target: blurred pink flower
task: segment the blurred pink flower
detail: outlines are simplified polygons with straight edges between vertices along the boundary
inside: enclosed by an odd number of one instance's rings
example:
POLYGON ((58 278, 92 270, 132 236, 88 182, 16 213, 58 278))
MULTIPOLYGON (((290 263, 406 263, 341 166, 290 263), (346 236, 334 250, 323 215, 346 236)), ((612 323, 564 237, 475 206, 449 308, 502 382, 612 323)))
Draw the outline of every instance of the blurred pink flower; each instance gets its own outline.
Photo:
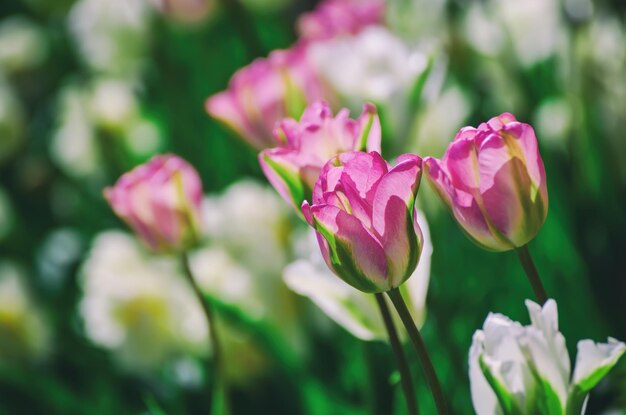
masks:
POLYGON ((544 165, 538 150, 537 141, 533 128, 529 125, 517 121, 513 115, 505 113, 482 124, 478 128, 468 127, 461 129, 441 160, 428 157, 424 160, 426 176, 441 198, 452 211, 457 221, 470 238, 483 248, 493 251, 506 251, 525 245, 539 232, 546 218, 548 209, 548 197, 544 165))
POLYGON ((247 142, 259 150, 275 145, 272 133, 276 123, 286 117, 300 117, 307 103, 322 98, 322 88, 317 76, 312 67, 306 60, 306 44, 299 44, 290 49, 273 51, 267 58, 260 58, 235 73, 231 79, 227 90, 209 97, 206 103, 207 112, 215 118, 225 123, 247 142))
POLYGON ((328 103, 319 100, 306 108, 299 122, 290 118, 280 121, 274 133, 278 147, 262 151, 259 155, 259 161, 267 178, 285 200, 298 210, 305 199, 310 199, 312 190, 323 166, 327 161, 340 153, 363 150, 381 152, 381 128, 375 105, 366 104, 360 117, 356 120, 349 118, 349 110, 343 109, 334 118, 328 103))
POLYGON ((298 32, 303 39, 310 40, 322 40, 329 39, 344 34, 355 34, 361 31, 364 27, 381 23, 383 19, 384 9, 385 5, 384 0, 325 0, 313 11, 305 14, 301 16, 298 22, 298 32))
POLYGON ((188 163, 176 155, 157 155, 147 162, 122 175, 114 186, 105 189, 104 195, 116 214, 127 223, 140 238, 152 249, 159 252, 181 252, 197 241, 200 229, 200 209, 202 198, 202 184, 196 170, 188 163))
POLYGON ((342 154, 332 159, 324 166, 313 192, 312 205, 305 201, 302 205, 302 212, 308 223, 316 230, 318 242, 325 261, 330 269, 345 282, 362 291, 370 293, 383 292, 399 286, 411 276, 417 265, 423 244, 422 233, 416 219, 414 204, 420 181, 422 160, 416 155, 403 155, 399 157, 396 166, 391 169, 378 152, 351 152, 342 154))

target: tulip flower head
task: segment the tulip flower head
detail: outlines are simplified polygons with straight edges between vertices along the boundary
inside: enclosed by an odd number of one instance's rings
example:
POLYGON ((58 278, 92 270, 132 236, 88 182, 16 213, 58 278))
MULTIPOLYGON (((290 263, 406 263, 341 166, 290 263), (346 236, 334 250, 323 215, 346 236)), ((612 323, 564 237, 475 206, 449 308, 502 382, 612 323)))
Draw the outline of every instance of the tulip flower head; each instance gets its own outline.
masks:
POLYGON ((485 249, 493 251, 505 251, 524 246, 538 233, 546 219, 548 207, 548 197, 544 165, 538 150, 537 141, 533 128, 527 124, 519 122, 511 114, 505 113, 482 124, 478 128, 468 127, 461 129, 447 150, 442 160, 429 157, 424 159, 426 176, 446 205, 450 208, 461 227, 473 241, 485 249))
POLYGON ((384 0, 325 0, 312 12, 304 14, 298 21, 298 32, 303 39, 316 41, 329 39, 344 34, 358 34, 364 27, 381 23, 383 19, 385 4, 384 0))
POLYGON ((285 119, 277 127, 274 133, 278 147, 262 151, 259 156, 259 161, 266 177, 284 199, 298 211, 304 200, 309 199, 322 168, 327 161, 340 153, 363 150, 380 152, 381 140, 381 129, 375 106, 366 104, 360 117, 356 120, 350 119, 347 109, 343 109, 334 117, 327 103, 323 102, 315 102, 307 108, 299 122, 292 119, 285 119))
POLYGON ((306 200, 302 205, 302 211, 307 222, 316 230, 318 242, 325 262, 333 272, 351 286, 368 293, 385 292, 400 285, 411 276, 417 265, 423 244, 423 239, 414 210, 414 204, 421 177, 421 159, 414 155, 401 155, 395 167, 390 167, 378 152, 351 152, 341 154, 330 160, 323 168, 313 191, 312 206, 306 200))
POLYGON ((254 148, 261 150, 275 145, 272 134, 276 123, 286 117, 300 117, 307 103, 321 98, 322 90, 317 76, 306 59, 306 46, 297 44, 293 49, 273 51, 267 58, 258 59, 235 73, 230 82, 229 89, 212 96, 206 101, 206 110, 213 117, 223 122, 254 148))
POLYGON ((114 186, 105 189, 104 195, 116 214, 127 223, 146 244, 157 252, 181 252, 197 241, 200 230, 200 210, 202 198, 202 186, 200 178, 194 168, 184 160, 174 155, 159 155, 123 175, 114 186))
POLYGON ((564 337, 558 329, 557 306, 555 300, 548 300, 543 307, 531 301, 525 302, 531 318, 531 325, 524 326, 500 314, 489 314, 482 329, 475 332, 469 355, 469 371, 473 405, 477 415, 517 414, 522 415, 540 414, 551 415, 584 414, 584 404, 589 393, 617 362, 626 349, 626 345, 610 337, 607 343, 596 343, 590 340, 583 340, 578 343, 578 351, 573 376, 564 337))

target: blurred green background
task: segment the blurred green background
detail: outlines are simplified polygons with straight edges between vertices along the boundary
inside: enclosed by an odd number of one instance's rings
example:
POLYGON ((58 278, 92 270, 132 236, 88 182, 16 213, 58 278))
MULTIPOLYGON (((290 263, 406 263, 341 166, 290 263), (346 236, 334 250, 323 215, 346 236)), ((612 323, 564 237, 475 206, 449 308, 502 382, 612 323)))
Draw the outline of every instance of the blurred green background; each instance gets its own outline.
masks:
MULTIPOLYGON (((154 353, 156 331, 170 344, 180 322, 159 330, 161 308, 135 304, 141 311, 114 312, 114 318, 147 332, 131 346, 114 334, 94 335, 86 299, 93 294, 85 281, 98 265, 94 252, 102 232, 126 229, 105 203, 101 191, 127 170, 161 152, 174 152, 196 166, 222 220, 241 222, 240 234, 211 233, 210 244, 227 253, 230 268, 241 267, 271 293, 250 289, 246 297, 225 300, 219 310, 222 324, 233 330, 231 399, 234 414, 403 414, 404 408, 390 350, 386 342, 363 342, 326 317, 307 298, 296 296, 281 282, 281 269, 296 256, 290 237, 303 227, 265 184, 253 150, 205 113, 205 98, 226 88, 232 74, 255 58, 294 44, 296 17, 315 7, 315 1, 265 0, 170 2, 170 8, 139 0, 15 0, 0 3, 0 414, 67 414, 206 413, 209 409, 211 376, 203 372, 205 353, 179 341, 154 353), (277 253, 250 251, 247 239, 266 238, 264 227, 276 238, 277 253), (273 297, 273 309, 258 317, 250 308, 273 297), (225 189, 245 178, 257 179, 238 195, 225 189), (229 198, 246 205, 228 217, 229 198)), ((578 339, 626 338, 626 136, 626 4, 621 0, 461 1, 389 0, 385 24, 390 32, 425 55, 431 69, 417 99, 394 98, 379 103, 390 158, 404 151, 440 157, 457 130, 507 111, 535 127, 547 172, 550 208, 545 227, 529 246, 549 294, 559 302, 560 324, 573 357, 578 339)), ((418 199, 429 221, 433 249, 424 336, 455 414, 472 413, 466 360, 472 336, 491 310, 527 323, 523 300, 533 295, 514 253, 489 254, 467 240, 426 184, 418 199)), ((622 361, 592 394, 588 413, 626 413, 626 362, 622 361)), ((435 412, 413 353, 409 349, 423 414, 435 412)), ((124 288, 124 266, 105 271, 118 276, 119 299, 139 288, 124 288)), ((355 115, 363 101, 344 99, 355 115)), ((155 263, 151 269, 167 274, 168 264, 155 263)), ((117 233, 112 244, 133 242, 117 233)), ((211 293, 220 299, 219 286, 211 293)))

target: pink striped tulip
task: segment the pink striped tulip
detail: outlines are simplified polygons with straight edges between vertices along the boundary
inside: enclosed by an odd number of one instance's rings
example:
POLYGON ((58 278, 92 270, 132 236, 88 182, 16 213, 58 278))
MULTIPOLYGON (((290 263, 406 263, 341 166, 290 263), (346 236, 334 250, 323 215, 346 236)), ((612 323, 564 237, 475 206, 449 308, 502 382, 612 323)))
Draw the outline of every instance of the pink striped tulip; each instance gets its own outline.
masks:
POLYGON ((231 79, 227 90, 212 96, 206 101, 206 110, 210 115, 224 123, 242 138, 256 149, 261 150, 275 145, 272 134, 276 123, 286 117, 300 117, 307 103, 322 98, 322 88, 316 74, 306 59, 306 45, 300 44, 291 49, 274 51, 266 58, 255 60, 249 65, 237 71, 231 79))
POLYGON ((441 160, 428 157, 424 160, 426 176, 443 201, 451 210, 461 227, 474 242, 485 249, 492 251, 505 251, 524 246, 538 233, 546 218, 548 209, 548 198, 544 165, 538 150, 537 140, 532 126, 517 121, 513 115, 505 113, 482 124, 477 128, 467 127, 461 129, 441 160))
POLYGON ((310 40, 323 40, 330 39, 343 34, 357 34, 366 26, 378 24, 382 23, 384 12, 384 0, 325 0, 313 11, 305 14, 301 16, 298 22, 298 32, 303 39, 310 40))
POLYGON ((314 189, 312 206, 306 200, 302 205, 302 212, 308 223, 316 230, 318 242, 325 261, 330 269, 345 282, 364 292, 371 293, 383 292, 399 286, 412 274, 417 265, 423 244, 423 236, 416 219, 414 204, 420 181, 422 160, 416 155, 401 155, 395 167, 391 168, 377 152, 351 152, 342 154, 330 160, 324 167, 314 189))
POLYGON ((322 168, 327 161, 340 153, 364 150, 381 152, 381 128, 376 109, 372 104, 366 104, 360 117, 356 120, 350 119, 348 109, 343 109, 334 117, 328 104, 324 102, 315 102, 306 109, 299 122, 292 119, 284 119, 277 127, 274 133, 278 147, 262 151, 259 155, 259 162, 268 180, 285 200, 298 210, 305 199, 310 199, 312 191, 322 168))
POLYGON ((133 230, 149 247, 158 252, 181 252, 196 242, 200 231, 200 210, 202 198, 202 183, 195 169, 184 160, 174 155, 158 155, 146 163, 135 168, 121 177, 114 186, 105 189, 104 195, 116 214, 128 224, 133 230))

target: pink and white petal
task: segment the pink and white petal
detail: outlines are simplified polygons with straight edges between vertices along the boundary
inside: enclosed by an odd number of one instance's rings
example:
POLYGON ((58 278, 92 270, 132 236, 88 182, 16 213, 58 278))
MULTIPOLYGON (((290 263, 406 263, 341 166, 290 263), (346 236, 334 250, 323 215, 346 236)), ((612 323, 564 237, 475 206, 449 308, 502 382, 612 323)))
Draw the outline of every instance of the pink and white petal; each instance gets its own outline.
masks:
POLYGON ((546 179, 544 165, 538 149, 538 145, 536 136, 534 130, 530 125, 518 122, 515 122, 505 125, 502 132, 508 136, 514 139, 516 144, 519 145, 521 154, 524 158, 525 164, 531 178, 536 187, 545 187, 546 179))
POLYGON ((334 206, 322 205, 313 205, 311 211, 317 232, 322 236, 329 245, 329 256, 327 260, 328 266, 341 278, 347 283, 364 292, 379 292, 386 291, 391 288, 387 274, 387 266, 385 253, 381 245, 375 238, 362 224, 357 218, 334 206))
POLYGON ((250 144, 259 149, 267 147, 265 141, 259 138, 249 123, 246 117, 243 113, 234 96, 231 91, 224 91, 212 96, 208 98, 205 104, 206 110, 211 116, 225 124, 242 138, 250 144))
POLYGON ((310 190, 307 190, 300 177, 300 166, 298 162, 297 154, 290 150, 281 148, 263 150, 258 157, 260 165, 267 179, 283 198, 283 199, 297 210, 307 196, 310 190))
POLYGON ((518 247, 525 245, 539 232, 545 220, 547 213, 547 206, 542 198, 538 198, 533 202, 530 197, 531 189, 531 180, 521 160, 514 158, 506 164, 496 173, 493 186, 483 194, 483 198, 485 209, 492 223, 506 239, 510 241, 513 246, 518 247))
POLYGON ((382 131, 377 109, 374 104, 366 103, 364 106, 363 111, 357 121, 359 127, 354 145, 353 150, 358 151, 377 152, 381 154, 382 131), (363 133, 367 133, 365 138, 362 137, 363 133), (366 148, 361 148, 364 144, 366 148))
POLYGON ((393 287, 398 286, 411 275, 417 264, 420 248, 411 216, 421 176, 421 159, 417 156, 403 156, 403 161, 389 171, 379 182, 374 198, 372 218, 372 226, 385 250, 393 287))
POLYGON ((453 186, 471 194, 479 188, 480 180, 477 149, 474 139, 456 139, 448 148, 442 162, 445 170, 453 186))
POLYGON ((377 184, 388 171, 388 166, 385 160, 376 152, 367 153, 361 152, 342 153, 338 158, 344 167, 341 178, 342 183, 346 186, 352 186, 360 197, 367 200, 368 203, 372 204, 377 184))

